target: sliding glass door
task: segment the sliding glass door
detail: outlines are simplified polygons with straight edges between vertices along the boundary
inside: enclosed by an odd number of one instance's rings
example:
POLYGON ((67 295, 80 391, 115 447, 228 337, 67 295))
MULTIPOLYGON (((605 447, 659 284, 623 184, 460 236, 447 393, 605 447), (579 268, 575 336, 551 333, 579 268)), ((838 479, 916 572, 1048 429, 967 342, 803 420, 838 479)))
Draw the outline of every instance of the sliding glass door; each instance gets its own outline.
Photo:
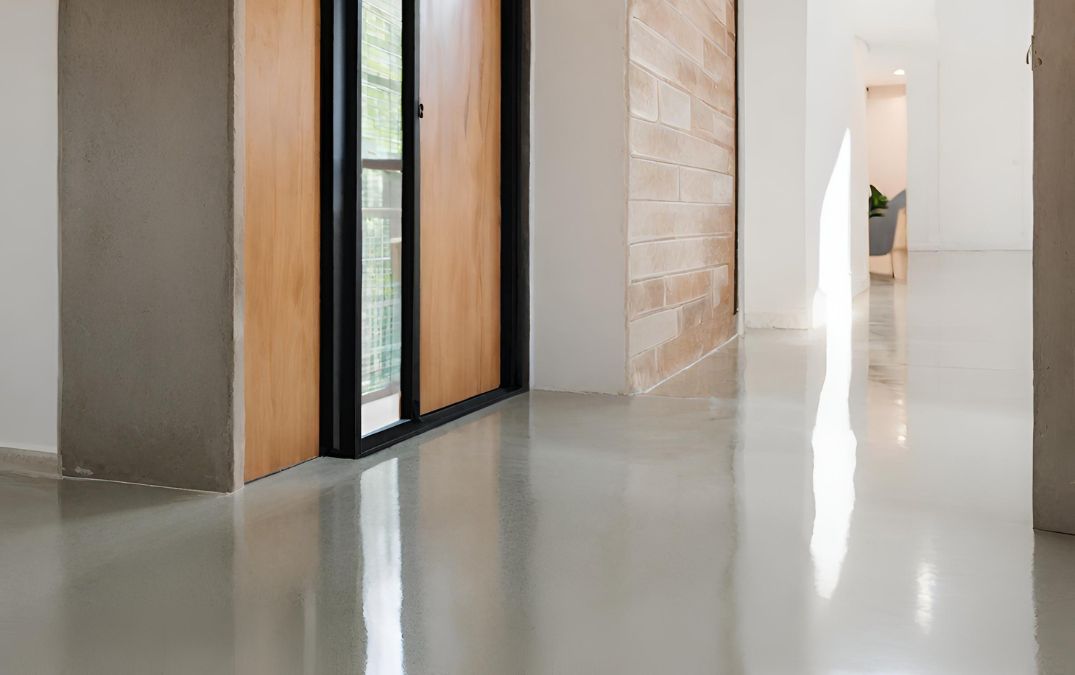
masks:
POLYGON ((524 390, 527 382, 528 322, 526 211, 528 109, 524 105, 529 67, 524 48, 526 5, 499 0, 326 0, 322 5, 322 211, 321 454, 343 457, 363 456, 524 390))
POLYGON ((365 437, 401 420, 401 365, 403 324, 403 234, 403 0, 363 0, 362 5, 361 32, 361 275, 360 279, 361 327, 361 434, 365 437))

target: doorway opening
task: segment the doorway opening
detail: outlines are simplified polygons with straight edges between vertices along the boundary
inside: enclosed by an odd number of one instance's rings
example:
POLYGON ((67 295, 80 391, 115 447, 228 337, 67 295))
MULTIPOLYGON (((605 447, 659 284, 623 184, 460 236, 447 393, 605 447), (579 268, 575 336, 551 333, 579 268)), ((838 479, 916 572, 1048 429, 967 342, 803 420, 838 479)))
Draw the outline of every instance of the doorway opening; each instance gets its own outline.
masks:
MULTIPOLYGON (((908 244, 907 171, 908 136, 907 121, 907 86, 902 83, 867 86, 866 101, 866 117, 870 194, 869 233, 870 273, 878 278, 907 281, 908 244)), ((901 78, 906 74, 899 68, 893 73, 893 78, 901 78)))

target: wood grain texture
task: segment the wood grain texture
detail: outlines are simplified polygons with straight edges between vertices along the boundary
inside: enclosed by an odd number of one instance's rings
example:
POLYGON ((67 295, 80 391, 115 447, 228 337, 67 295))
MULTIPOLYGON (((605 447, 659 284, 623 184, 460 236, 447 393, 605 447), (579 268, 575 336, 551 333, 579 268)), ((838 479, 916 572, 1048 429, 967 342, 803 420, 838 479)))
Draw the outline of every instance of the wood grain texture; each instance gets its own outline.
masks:
POLYGON ((244 376, 245 388, 245 480, 253 480, 318 456, 319 371, 319 3, 315 0, 247 0, 245 11, 244 111, 245 133, 245 235, 244 239, 245 295, 244 376))
POLYGON ((501 88, 501 0, 422 0, 420 16, 421 56, 420 63, 421 97, 425 112, 421 127, 421 253, 420 343, 421 413, 427 413, 492 390, 500 386, 501 88))

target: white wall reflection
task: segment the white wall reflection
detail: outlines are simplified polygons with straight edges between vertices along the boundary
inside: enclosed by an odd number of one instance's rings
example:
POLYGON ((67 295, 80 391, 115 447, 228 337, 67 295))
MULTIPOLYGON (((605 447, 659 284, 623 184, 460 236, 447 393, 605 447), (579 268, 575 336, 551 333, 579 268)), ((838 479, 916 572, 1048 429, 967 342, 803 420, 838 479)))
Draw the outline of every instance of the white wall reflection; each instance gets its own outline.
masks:
POLYGON ((400 675, 404 673, 401 617, 402 605, 402 569, 399 500, 398 459, 392 459, 366 470, 361 476, 360 521, 363 558, 363 616, 367 637, 366 675, 400 675))
POLYGON ((815 514, 810 549, 814 565, 816 592, 825 599, 831 598, 838 584, 847 549, 848 533, 855 500, 856 439, 850 427, 849 401, 852 364, 852 289, 850 247, 850 202, 851 140, 849 130, 845 135, 827 188, 820 219, 819 271, 818 303, 823 310, 826 321, 826 368, 812 437, 815 514))

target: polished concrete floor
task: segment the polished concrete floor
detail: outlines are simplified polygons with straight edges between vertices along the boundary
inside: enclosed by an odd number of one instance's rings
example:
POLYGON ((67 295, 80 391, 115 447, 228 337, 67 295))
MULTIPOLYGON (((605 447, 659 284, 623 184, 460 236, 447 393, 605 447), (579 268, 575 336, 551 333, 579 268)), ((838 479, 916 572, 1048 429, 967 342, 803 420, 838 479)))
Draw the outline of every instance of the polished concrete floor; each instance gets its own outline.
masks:
POLYGON ((829 329, 809 332, 756 331, 647 396, 637 399, 544 393, 529 394, 362 462, 318 460, 225 497, 104 483, 0 476, 0 673, 194 673, 541 674, 1075 673, 1075 538, 1033 533, 1030 521, 1031 404, 1030 257, 1023 254, 913 254, 907 285, 878 281, 869 295, 829 310, 829 329))

